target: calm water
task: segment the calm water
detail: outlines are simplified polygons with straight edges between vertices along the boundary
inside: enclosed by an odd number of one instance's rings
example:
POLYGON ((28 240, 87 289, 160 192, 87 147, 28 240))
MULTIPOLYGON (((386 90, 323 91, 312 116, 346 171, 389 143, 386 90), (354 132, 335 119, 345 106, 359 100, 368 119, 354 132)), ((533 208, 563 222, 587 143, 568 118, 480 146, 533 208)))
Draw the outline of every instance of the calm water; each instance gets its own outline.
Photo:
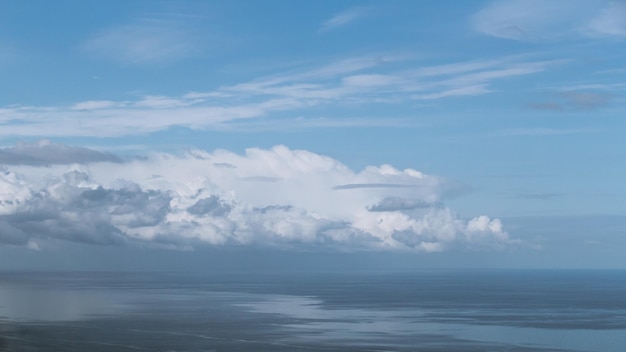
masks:
POLYGON ((0 351, 379 351, 624 351, 626 344, 626 271, 436 271, 412 273, 340 274, 229 275, 197 276, 183 274, 57 273, 0 273, 0 351))

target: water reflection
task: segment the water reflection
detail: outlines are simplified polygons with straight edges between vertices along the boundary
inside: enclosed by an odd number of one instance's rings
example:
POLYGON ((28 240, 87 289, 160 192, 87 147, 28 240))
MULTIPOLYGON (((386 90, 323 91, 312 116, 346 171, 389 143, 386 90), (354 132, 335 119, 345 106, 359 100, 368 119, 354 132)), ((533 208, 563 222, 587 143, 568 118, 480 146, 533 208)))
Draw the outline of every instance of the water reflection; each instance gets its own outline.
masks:
POLYGON ((47 288, 48 289, 29 287, 0 287, 0 302, 4 302, 0 307, 0 318, 7 321, 24 322, 54 322, 77 321, 100 315, 120 314, 121 307, 110 292, 105 292, 86 290, 66 290, 47 288))
POLYGON ((409 348, 418 336, 423 345, 429 337, 439 336, 438 343, 445 340, 448 345, 454 339, 458 340, 526 347, 530 349, 566 349, 570 351, 592 351, 621 352, 626 344, 626 329, 546 329, 525 327, 453 323, 438 323, 427 318, 434 313, 427 310, 401 309, 349 309, 325 306, 321 300, 307 297, 267 295, 259 298, 259 301, 238 304, 255 313, 284 315, 297 320, 298 322, 282 325, 290 337, 284 340, 293 343, 303 343, 315 345, 321 345, 329 343, 354 346, 356 342, 362 347, 375 346, 383 342, 388 346, 409 348))
POLYGON ((138 349, 156 350, 219 351, 413 351, 416 347, 430 351, 578 351, 621 352, 626 343, 624 286, 620 276, 603 287, 600 281, 594 286, 596 302, 577 292, 566 297, 564 291, 550 291, 550 281, 528 285, 529 297, 542 293, 541 299, 525 299, 520 306, 519 291, 515 291, 516 296, 505 296, 507 282, 475 277, 476 283, 488 288, 498 283, 500 290, 467 290, 463 300, 450 296, 449 285, 459 278, 423 277, 413 283, 407 283, 407 278, 362 277, 348 286, 343 279, 334 281, 330 278, 307 278, 247 277, 236 279, 225 277, 182 277, 163 275, 114 276, 97 274, 78 276, 62 274, 24 277, 17 275, 7 277, 0 274, 0 351, 32 351, 53 349, 57 351, 118 351, 138 349), (391 296, 382 292, 401 292, 402 296, 391 296), (562 303, 566 298, 571 303, 566 308, 562 303), (584 306, 576 305, 578 299, 586 302, 584 306))

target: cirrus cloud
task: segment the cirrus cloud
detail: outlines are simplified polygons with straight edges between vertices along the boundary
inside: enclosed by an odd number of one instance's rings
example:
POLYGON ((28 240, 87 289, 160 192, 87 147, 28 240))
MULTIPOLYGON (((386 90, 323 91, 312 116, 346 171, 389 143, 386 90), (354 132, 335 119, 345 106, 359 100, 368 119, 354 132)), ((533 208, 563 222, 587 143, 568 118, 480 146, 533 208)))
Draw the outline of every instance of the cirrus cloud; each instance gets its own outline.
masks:
POLYGON ((471 25, 477 32, 498 38, 522 41, 541 41, 580 35, 597 38, 606 37, 626 37, 626 4, 618 1, 564 0, 543 1, 539 0, 498 0, 491 2, 472 16, 470 20, 471 25))
POLYGON ((142 17, 132 22, 106 28, 93 35, 81 45, 81 49, 96 58, 101 59, 106 59, 129 65, 162 64, 186 58, 195 54, 199 51, 202 41, 197 38, 197 33, 191 24, 190 16, 171 14, 142 17))

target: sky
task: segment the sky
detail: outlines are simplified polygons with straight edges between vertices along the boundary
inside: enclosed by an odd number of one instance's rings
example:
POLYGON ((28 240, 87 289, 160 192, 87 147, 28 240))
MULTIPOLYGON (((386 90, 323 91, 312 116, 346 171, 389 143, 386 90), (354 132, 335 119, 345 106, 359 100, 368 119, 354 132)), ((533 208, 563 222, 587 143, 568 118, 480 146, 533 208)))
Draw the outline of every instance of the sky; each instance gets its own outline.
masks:
POLYGON ((126 269, 177 268, 305 268, 552 267, 581 268, 626 268, 626 207, 626 1, 591 0, 409 1, 50 1, 0 2, 0 268, 126 269))

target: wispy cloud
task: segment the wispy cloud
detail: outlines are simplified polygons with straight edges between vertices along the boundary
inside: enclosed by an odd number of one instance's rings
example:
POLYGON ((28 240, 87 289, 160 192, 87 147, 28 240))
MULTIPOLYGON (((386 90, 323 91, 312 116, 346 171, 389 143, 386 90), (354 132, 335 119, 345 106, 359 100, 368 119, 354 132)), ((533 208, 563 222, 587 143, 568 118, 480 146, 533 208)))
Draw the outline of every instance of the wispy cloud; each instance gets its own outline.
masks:
POLYGON ((612 95, 610 94, 594 92, 574 91, 562 92, 561 95, 566 105, 570 106, 577 109, 592 109, 604 106, 610 102, 612 95))
POLYGON ((299 117, 286 119, 284 118, 273 118, 269 116, 266 118, 252 120, 232 121, 218 124, 213 127, 215 130, 226 131, 239 131, 243 132, 250 131, 292 131, 321 128, 344 128, 361 127, 365 128, 378 127, 397 128, 423 126, 409 118, 390 118, 386 116, 374 117, 363 117, 333 118, 319 117, 311 118, 299 117))
POLYGON ((430 100, 439 99, 447 97, 460 96, 472 96, 485 94, 490 92, 490 90, 486 88, 486 84, 477 84, 479 85, 466 86, 458 88, 453 88, 434 93, 425 94, 419 95, 414 95, 413 98, 415 99, 430 100))
POLYGON ((201 42, 193 28, 192 22, 185 16, 152 16, 141 18, 133 22, 110 27, 100 31, 83 43, 82 49, 96 58, 116 61, 125 64, 139 65, 144 64, 157 64, 170 62, 196 54, 200 49, 201 42))
POLYGON ((346 59, 319 66, 307 66, 300 69, 209 90, 184 93, 178 96, 148 95, 118 101, 108 100, 88 100, 67 106, 37 107, 7 107, 0 110, 0 136, 114 136, 149 133, 166 129, 172 126, 183 126, 195 129, 246 129, 246 124, 271 129, 300 128, 398 125, 406 126, 407 121, 388 115, 384 120, 371 117, 321 116, 308 113, 311 108, 323 106, 368 106, 401 104, 415 100, 427 100, 448 99, 487 94, 496 89, 499 81, 537 73, 559 65, 561 61, 522 61, 512 58, 454 63, 433 66, 421 64, 413 59, 393 56, 372 55, 346 59))
POLYGON ((254 95, 271 95, 330 100, 353 98, 374 93, 379 97, 398 97, 426 99, 436 99, 455 96, 485 94, 489 92, 488 85, 498 80, 540 72, 563 62, 557 60, 553 61, 512 62, 505 60, 500 61, 468 62, 408 69, 398 68, 384 60, 350 60, 357 65, 334 64, 323 69, 315 69, 296 74, 265 78, 220 89, 224 94, 243 93, 254 95), (378 69, 378 73, 372 73, 372 69, 378 69), (418 91, 421 95, 411 95, 418 91))
POLYGON ((626 3, 622 1, 616 1, 610 3, 594 18, 589 23, 588 28, 591 34, 599 36, 605 36, 626 37, 626 3))
POLYGON ((356 21, 357 20, 362 18, 368 14, 369 10, 363 7, 356 7, 341 12, 335 15, 322 23, 319 29, 320 32, 323 32, 338 28, 339 27, 345 26, 356 21))
POLYGON ((574 134, 589 133, 598 132, 598 129, 573 129, 551 128, 546 128, 540 127, 538 128, 519 128, 506 130, 501 133, 501 135, 506 136, 548 136, 567 135, 574 134))
POLYGON ((71 106, 71 110, 94 110, 110 108, 117 107, 125 105, 123 102, 119 102, 106 100, 93 100, 77 103, 71 106))
POLYGON ((573 87, 570 89, 564 89, 557 93, 552 95, 554 97, 549 100, 540 102, 532 103, 528 105, 531 108, 539 110, 553 110, 572 111, 589 110, 601 108, 610 104, 615 97, 615 94, 602 89, 604 85, 586 85, 578 87, 573 87), (578 90, 578 88, 590 88, 585 90, 578 90))
POLYGON ((470 18, 470 24, 477 32, 498 38, 525 41, 537 41, 550 40, 572 36, 604 37, 609 36, 626 36, 626 5, 622 2, 615 2, 587 0, 554 0, 550 1, 534 0, 499 0, 491 2, 470 18))
POLYGON ((626 74, 626 68, 622 67, 618 68, 608 69, 606 69, 595 72, 597 74, 609 74, 611 75, 616 74, 620 75, 622 74, 626 74))

